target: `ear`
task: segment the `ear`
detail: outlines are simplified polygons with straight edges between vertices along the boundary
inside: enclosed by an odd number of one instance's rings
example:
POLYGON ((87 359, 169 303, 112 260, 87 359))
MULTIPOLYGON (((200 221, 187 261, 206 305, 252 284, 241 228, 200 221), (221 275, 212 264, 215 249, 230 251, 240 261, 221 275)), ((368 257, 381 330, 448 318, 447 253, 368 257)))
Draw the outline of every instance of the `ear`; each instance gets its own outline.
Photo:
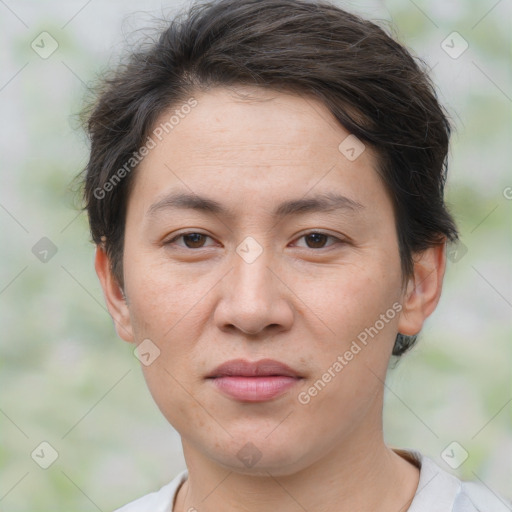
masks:
POLYGON ((108 310, 113 320, 116 331, 119 337, 128 342, 133 342, 134 340, 129 311, 125 296, 120 286, 112 273, 111 267, 111 263, 105 251, 101 246, 97 245, 95 256, 95 269, 102 287, 108 310))
POLYGON ((407 287, 403 298, 402 309, 398 325, 398 331, 402 334, 411 336, 419 333, 425 320, 434 310, 438 303, 441 294, 444 275, 446 264, 446 243, 440 243, 427 249, 421 253, 414 255, 414 269, 413 274, 407 283, 407 287))

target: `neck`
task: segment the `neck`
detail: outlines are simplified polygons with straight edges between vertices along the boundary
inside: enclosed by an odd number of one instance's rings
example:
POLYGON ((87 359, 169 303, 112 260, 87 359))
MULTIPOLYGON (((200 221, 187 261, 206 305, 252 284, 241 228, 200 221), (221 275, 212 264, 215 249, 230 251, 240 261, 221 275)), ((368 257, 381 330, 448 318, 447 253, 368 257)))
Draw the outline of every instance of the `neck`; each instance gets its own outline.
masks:
POLYGON ((319 512, 351 512, 372 510, 382 512, 403 512, 408 509, 418 486, 419 470, 385 445, 381 430, 368 433, 360 432, 334 448, 325 456, 305 468, 284 476, 274 476, 270 470, 254 475, 243 474, 220 466, 210 459, 206 458, 184 440, 183 447, 189 473, 189 477, 179 490, 173 512, 198 511, 205 512, 230 511, 265 512, 276 510, 283 512, 294 512, 308 510, 319 512))

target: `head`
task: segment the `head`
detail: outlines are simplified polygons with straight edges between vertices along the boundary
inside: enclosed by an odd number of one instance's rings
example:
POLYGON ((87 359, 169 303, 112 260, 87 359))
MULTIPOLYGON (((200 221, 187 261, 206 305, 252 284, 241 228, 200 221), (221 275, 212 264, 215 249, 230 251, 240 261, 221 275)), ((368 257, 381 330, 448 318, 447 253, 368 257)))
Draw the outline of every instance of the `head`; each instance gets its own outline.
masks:
POLYGON ((225 0, 194 5, 183 17, 170 23, 155 43, 135 53, 104 82, 87 120, 92 149, 85 173, 85 197, 93 241, 97 244, 96 268, 120 338, 144 346, 152 363, 143 366, 146 379, 159 408, 182 436, 187 446, 224 465, 250 471, 235 454, 248 442, 262 451, 261 467, 284 473, 306 467, 356 431, 361 440, 378 425, 384 377, 391 354, 401 356, 411 345, 439 300, 445 264, 445 244, 457 239, 457 230, 443 200, 450 126, 426 72, 407 50, 374 24, 327 3, 296 0, 225 0), (230 359, 259 360, 267 357, 289 365, 299 378, 287 392, 263 402, 238 401, 223 394, 210 377, 218 365, 230 359), (287 409, 294 412, 294 420, 273 429, 287 409))

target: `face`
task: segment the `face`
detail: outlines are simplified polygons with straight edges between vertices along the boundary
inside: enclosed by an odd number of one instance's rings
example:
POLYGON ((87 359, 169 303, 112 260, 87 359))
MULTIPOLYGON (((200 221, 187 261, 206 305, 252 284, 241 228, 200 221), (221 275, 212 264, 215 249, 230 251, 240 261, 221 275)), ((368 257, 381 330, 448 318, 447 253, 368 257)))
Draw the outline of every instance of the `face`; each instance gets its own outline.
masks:
MULTIPOLYGON (((125 302, 116 290, 101 253, 97 258, 97 267, 120 337, 138 344, 145 355, 144 374, 151 393, 163 414, 181 435, 185 449, 236 471, 287 474, 313 464, 337 448, 345 450, 371 440, 380 427, 383 382, 397 331, 413 335, 430 309, 426 306, 418 315, 410 306, 419 300, 413 283, 404 290, 392 203, 376 170, 378 162, 369 147, 355 146, 348 134, 321 103, 313 99, 265 90, 239 87, 238 92, 251 95, 249 99, 223 87, 193 96, 198 102, 146 156, 137 171, 127 209, 124 255, 125 302)), ((171 114, 165 113, 157 124, 167 121, 171 114)))

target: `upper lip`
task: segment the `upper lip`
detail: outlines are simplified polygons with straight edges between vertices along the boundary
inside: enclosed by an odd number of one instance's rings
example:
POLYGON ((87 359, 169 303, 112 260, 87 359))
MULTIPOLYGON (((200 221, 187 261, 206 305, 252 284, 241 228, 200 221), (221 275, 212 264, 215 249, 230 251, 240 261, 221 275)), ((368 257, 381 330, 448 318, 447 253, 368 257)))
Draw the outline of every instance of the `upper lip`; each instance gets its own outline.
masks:
POLYGON ((214 378, 226 376, 239 376, 248 377, 271 376, 287 376, 297 378, 301 376, 294 370, 285 364, 275 360, 269 359, 263 359, 258 361, 252 362, 242 359, 235 359, 223 363, 214 369, 206 378, 214 378))

